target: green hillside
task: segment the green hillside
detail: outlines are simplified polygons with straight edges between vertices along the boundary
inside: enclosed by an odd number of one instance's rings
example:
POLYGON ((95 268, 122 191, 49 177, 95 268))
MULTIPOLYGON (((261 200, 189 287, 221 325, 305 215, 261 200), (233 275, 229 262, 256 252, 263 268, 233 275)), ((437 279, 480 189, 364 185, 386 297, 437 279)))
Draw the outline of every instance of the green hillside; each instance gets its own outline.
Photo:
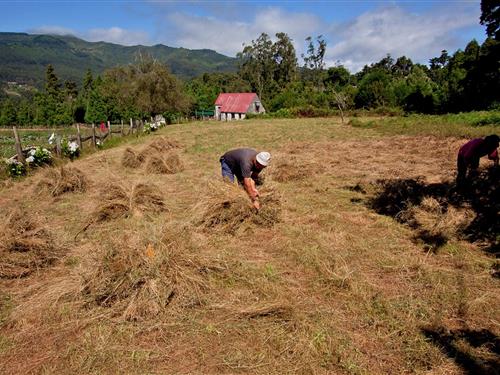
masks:
POLYGON ((31 35, 23 33, 0 33, 0 82, 14 81, 39 87, 43 85, 46 66, 51 63, 62 80, 70 79, 80 83, 85 72, 89 67, 95 75, 111 67, 131 63, 139 53, 146 53, 167 64, 175 75, 184 78, 190 78, 208 72, 226 72, 235 70, 235 59, 220 54, 212 50, 205 49, 199 50, 190 50, 182 48, 175 48, 162 45, 149 46, 124 46, 103 42, 88 42, 72 36, 38 35, 31 35))

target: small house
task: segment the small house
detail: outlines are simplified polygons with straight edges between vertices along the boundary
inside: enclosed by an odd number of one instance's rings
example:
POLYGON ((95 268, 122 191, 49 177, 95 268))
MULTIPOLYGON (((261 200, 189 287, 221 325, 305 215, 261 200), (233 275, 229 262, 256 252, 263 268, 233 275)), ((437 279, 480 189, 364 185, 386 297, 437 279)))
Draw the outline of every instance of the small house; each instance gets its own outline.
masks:
POLYGON ((256 93, 220 93, 215 102, 215 119, 225 121, 244 119, 247 113, 264 113, 265 109, 256 93))

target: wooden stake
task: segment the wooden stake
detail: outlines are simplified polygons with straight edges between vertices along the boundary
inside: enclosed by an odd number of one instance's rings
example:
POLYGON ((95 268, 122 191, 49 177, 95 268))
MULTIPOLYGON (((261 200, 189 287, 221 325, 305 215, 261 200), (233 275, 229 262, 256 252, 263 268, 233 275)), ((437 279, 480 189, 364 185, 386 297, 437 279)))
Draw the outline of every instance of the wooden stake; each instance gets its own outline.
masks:
POLYGON ((123 137, 124 133, 124 126, 123 119, 121 119, 121 134, 123 137))
POLYGON ((110 121, 107 121, 108 128, 109 138, 111 138, 111 125, 110 121))
POLYGON ((132 134, 133 132, 133 121, 131 117, 130 120, 130 127, 129 134, 132 134))
POLYGON ((92 123, 92 139, 93 147, 96 148, 96 136, 95 123, 92 123))
POLYGON ((13 126, 13 130, 15 139, 15 144, 17 156, 17 160, 23 164, 25 164, 25 160, 24 155, 22 151, 22 147, 21 143, 17 130, 16 126, 13 126))
POLYGON ((77 130, 77 140, 80 150, 82 150, 83 149, 82 144, 81 134, 80 129, 79 123, 76 124, 77 130))
POLYGON ((58 157, 61 157, 62 153, 61 137, 59 134, 56 138, 56 153, 58 157))

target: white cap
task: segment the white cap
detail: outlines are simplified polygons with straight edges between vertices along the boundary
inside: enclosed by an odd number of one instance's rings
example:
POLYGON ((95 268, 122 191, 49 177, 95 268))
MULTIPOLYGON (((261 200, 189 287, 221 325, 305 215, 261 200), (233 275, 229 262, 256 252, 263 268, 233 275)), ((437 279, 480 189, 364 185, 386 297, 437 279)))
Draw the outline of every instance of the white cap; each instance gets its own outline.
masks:
POLYGON ((271 154, 268 152, 261 152, 256 155, 256 159, 259 164, 265 167, 268 166, 269 163, 271 159, 271 154))

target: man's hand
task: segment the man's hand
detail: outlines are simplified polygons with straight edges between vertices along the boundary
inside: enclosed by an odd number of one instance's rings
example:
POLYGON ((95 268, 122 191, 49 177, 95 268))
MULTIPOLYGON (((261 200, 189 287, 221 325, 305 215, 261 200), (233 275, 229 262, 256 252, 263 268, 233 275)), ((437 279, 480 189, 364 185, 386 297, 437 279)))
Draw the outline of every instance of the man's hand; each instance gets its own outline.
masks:
POLYGON ((253 206, 258 212, 260 209, 260 203, 258 199, 255 199, 253 202, 253 206))

